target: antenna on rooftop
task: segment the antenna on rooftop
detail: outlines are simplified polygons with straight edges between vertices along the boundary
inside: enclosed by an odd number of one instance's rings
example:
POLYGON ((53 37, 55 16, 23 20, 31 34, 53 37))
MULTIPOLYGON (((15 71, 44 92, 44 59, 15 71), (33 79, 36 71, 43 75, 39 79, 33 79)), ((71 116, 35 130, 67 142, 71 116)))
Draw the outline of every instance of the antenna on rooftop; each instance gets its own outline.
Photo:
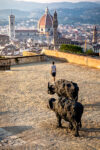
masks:
POLYGON ((11 10, 11 16, 12 14, 12 8, 11 10))
POLYGON ((46 7, 45 12, 47 15, 49 12, 49 11, 48 7, 46 7))
POLYGON ((85 53, 87 50, 87 40, 85 40, 85 53))

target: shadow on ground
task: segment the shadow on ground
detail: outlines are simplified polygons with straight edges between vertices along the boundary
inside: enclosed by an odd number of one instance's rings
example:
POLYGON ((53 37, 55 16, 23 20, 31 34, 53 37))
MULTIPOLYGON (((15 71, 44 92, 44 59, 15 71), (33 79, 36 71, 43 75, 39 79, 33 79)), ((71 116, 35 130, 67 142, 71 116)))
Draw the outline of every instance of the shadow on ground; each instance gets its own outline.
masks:
POLYGON ((6 127, 1 127, 0 130, 0 141, 6 138, 7 137, 12 136, 16 136, 18 134, 23 132, 32 128, 32 126, 10 126, 6 127))
POLYGON ((95 111, 100 111, 100 102, 96 102, 98 103, 90 104, 86 104, 84 105, 85 111, 90 111, 88 110, 95 111))
POLYGON ((96 102, 98 103, 88 104, 86 104, 83 106, 88 108, 91 107, 99 107, 100 109, 100 102, 96 102))
POLYGON ((100 128, 99 128, 93 127, 95 128, 82 128, 81 131, 83 132, 83 136, 86 138, 96 139, 100 139, 100 128))
POLYGON ((9 113, 9 111, 4 111, 6 112, 0 112, 0 115, 4 115, 9 113))

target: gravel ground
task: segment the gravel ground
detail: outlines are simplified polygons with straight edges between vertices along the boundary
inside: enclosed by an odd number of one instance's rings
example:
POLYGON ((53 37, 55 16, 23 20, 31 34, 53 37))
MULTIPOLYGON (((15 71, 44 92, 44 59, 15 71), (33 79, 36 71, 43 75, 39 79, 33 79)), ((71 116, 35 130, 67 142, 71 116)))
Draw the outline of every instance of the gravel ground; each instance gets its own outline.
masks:
POLYGON ((65 62, 56 61, 57 69, 57 79, 64 79, 71 80, 78 83, 80 89, 79 94, 79 100, 84 106, 84 113, 82 119, 82 127, 80 131, 80 137, 74 137, 72 133, 68 129, 68 123, 63 120, 63 128, 61 129, 56 128, 56 118, 55 113, 47 108, 47 104, 48 98, 52 97, 56 97, 56 95, 51 96, 47 94, 47 87, 48 81, 52 83, 52 78, 50 74, 51 60, 46 61, 48 62, 26 64, 28 65, 21 65, 12 67, 10 71, 0 72, 0 150, 10 149, 23 150, 66 150, 100 150, 100 70, 83 66, 79 66, 74 64, 65 63, 65 62))

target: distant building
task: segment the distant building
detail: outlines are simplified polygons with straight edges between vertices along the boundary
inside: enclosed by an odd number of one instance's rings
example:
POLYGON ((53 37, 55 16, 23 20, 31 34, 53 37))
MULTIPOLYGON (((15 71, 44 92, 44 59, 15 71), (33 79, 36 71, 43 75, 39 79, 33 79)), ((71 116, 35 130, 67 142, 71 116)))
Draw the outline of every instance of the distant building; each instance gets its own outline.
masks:
POLYGON ((77 41, 72 41, 71 39, 67 38, 61 37, 61 34, 59 37, 59 34, 57 30, 58 26, 57 12, 55 11, 53 18, 53 39, 54 49, 60 48, 58 47, 63 44, 68 44, 79 45, 81 44, 77 41))
POLYGON ((93 44, 97 44, 97 30, 96 26, 94 26, 93 33, 93 38, 92 42, 93 44))
POLYGON ((1 51, 1 55, 4 56, 19 56, 20 55, 20 51, 16 46, 12 44, 9 44, 5 46, 1 51))
POLYGON ((93 50, 94 52, 100 55, 100 44, 98 44, 98 34, 96 26, 94 26, 93 31, 93 38, 92 42, 93 50))
POLYGON ((38 34, 38 31, 36 30, 15 30, 15 38, 23 41, 27 39, 32 38, 32 39, 37 38, 38 34))
POLYGON ((95 53, 99 53, 99 57, 100 55, 100 44, 95 45, 93 46, 93 50, 95 53))
POLYGON ((9 17, 9 35, 10 39, 14 39, 15 37, 15 16, 11 14, 9 17))
POLYGON ((84 50, 84 52, 85 52, 90 49, 94 51, 93 52, 100 55, 100 44, 98 42, 98 38, 97 33, 98 35, 96 26, 94 26, 93 31, 93 37, 92 42, 87 42, 87 40, 85 40, 85 44, 83 45, 82 46, 84 50))
POLYGON ((4 46, 4 45, 9 43, 9 36, 0 34, 0 46, 4 46))

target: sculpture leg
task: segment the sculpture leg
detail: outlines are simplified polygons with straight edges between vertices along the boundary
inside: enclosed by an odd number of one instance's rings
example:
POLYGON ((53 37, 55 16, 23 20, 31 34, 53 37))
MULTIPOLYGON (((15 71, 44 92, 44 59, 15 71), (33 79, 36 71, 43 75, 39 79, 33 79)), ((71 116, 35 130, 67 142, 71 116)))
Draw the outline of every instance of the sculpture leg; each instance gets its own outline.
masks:
POLYGON ((79 131, 78 133, 79 129, 79 126, 77 122, 74 122, 75 132, 76 133, 74 134, 77 138, 79 135, 79 131))
POLYGON ((57 127, 62 127, 61 120, 61 118, 59 114, 56 114, 57 120, 57 127))
POLYGON ((79 127, 82 128, 82 124, 80 120, 79 127))
POLYGON ((69 129, 72 130, 73 130, 73 126, 71 122, 69 124, 69 129))

